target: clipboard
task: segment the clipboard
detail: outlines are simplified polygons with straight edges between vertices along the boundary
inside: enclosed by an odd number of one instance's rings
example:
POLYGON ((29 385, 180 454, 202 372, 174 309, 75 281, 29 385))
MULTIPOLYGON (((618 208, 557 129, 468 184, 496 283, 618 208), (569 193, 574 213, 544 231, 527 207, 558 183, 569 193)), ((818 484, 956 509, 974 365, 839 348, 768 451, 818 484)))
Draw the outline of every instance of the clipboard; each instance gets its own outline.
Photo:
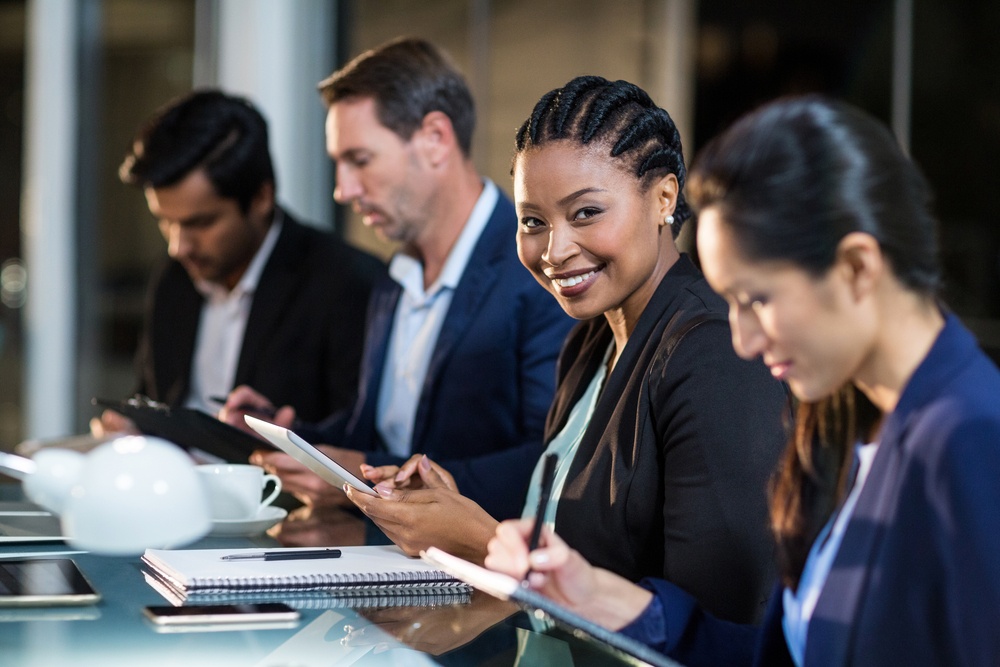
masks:
POLYGON ((221 421, 210 415, 192 408, 174 408, 140 395, 125 400, 92 399, 92 404, 116 411, 133 421, 142 434, 163 438, 187 450, 201 450, 230 463, 246 463, 252 451, 263 449, 274 449, 267 442, 221 421))

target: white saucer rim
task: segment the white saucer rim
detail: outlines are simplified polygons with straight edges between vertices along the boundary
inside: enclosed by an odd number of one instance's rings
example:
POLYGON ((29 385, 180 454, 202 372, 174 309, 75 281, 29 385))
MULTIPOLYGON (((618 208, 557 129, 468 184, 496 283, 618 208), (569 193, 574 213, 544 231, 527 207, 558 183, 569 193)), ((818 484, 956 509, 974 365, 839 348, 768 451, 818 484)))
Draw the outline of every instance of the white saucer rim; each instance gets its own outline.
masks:
POLYGON ((281 520, 287 517, 288 511, 284 508, 272 506, 265 506, 259 510, 256 516, 246 519, 219 520, 213 519, 212 525, 227 526, 254 525, 254 524, 272 521, 276 523, 281 520))

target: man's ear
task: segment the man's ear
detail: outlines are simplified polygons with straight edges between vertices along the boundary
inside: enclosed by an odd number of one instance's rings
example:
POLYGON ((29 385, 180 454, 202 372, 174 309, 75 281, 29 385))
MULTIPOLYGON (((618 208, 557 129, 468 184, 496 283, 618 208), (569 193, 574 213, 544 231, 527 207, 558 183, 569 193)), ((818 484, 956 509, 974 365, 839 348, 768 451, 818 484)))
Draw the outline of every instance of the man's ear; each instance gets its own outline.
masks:
POLYGON ((275 194, 274 183, 270 181, 265 181, 260 187, 251 200, 248 215, 252 218, 258 219, 270 216, 275 206, 275 194))
POLYGON ((440 111, 432 111, 425 115, 420 127, 415 134, 413 138, 419 142, 419 147, 432 166, 437 166, 443 163, 457 147, 457 143, 452 122, 446 114, 440 111))
POLYGON ((859 301, 872 294, 876 289, 884 273, 887 269, 885 257, 877 240, 869 234, 862 232, 853 232, 844 236, 838 244, 835 256, 836 268, 849 284, 853 297, 859 301))

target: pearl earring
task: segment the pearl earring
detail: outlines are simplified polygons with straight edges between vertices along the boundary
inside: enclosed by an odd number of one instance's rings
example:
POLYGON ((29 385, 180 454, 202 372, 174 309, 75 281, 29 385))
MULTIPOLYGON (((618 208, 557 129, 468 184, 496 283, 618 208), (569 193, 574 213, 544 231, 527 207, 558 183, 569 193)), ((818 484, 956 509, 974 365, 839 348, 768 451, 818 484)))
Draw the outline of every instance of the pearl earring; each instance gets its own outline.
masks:
POLYGON ((665 224, 669 225, 673 225, 675 221, 674 217, 672 214, 668 214, 664 219, 665 224))

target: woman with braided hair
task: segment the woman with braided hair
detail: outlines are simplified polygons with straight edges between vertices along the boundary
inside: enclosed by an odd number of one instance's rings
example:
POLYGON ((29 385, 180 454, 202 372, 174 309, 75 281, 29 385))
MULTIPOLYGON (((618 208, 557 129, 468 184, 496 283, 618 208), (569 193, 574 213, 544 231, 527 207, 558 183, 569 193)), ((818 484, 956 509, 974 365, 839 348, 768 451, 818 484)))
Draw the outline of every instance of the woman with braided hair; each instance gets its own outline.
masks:
MULTIPOLYGON (((690 213, 682 193, 686 173, 679 134, 670 116, 634 84, 591 76, 578 78, 544 96, 517 133, 512 171, 518 219, 517 240, 520 261, 579 324, 568 336, 559 361, 556 395, 546 423, 547 452, 559 455, 553 492, 544 521, 590 561, 633 581, 651 575, 672 581, 721 618, 749 623, 760 618, 773 583, 772 546, 766 523, 766 483, 785 438, 782 423, 787 393, 759 361, 741 361, 730 345, 725 302, 711 290, 691 261, 677 250, 674 238, 690 213)), ((423 457, 398 469, 367 470, 383 500, 348 494, 399 546, 410 552, 432 545, 480 562, 497 523, 448 488, 451 481, 423 457)), ((524 506, 527 516, 535 514, 541 463, 524 506)))

